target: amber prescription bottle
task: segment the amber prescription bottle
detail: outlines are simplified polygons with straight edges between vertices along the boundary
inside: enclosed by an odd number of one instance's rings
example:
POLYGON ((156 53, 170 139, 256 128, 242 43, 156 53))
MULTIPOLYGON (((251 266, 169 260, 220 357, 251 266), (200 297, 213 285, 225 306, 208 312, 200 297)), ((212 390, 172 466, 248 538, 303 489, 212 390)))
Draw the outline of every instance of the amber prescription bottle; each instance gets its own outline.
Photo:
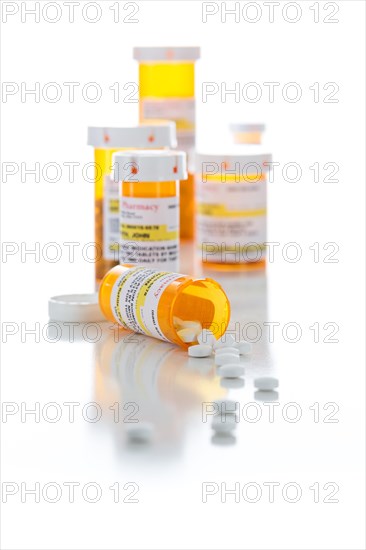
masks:
POLYGON ((143 150, 139 151, 118 152, 113 155, 114 173, 114 181, 120 181, 120 217, 121 243, 119 255, 121 263, 139 264, 161 269, 174 270, 179 269, 179 180, 187 178, 186 161, 186 153, 176 151, 156 151, 143 150))
POLYGON ((266 174, 269 169, 271 161, 271 155, 253 150, 252 145, 245 149, 241 146, 237 154, 198 154, 196 160, 197 172, 196 176, 197 208, 197 245, 204 263, 228 270, 239 268, 249 268, 255 264, 264 264, 265 260, 266 225, 266 174))
POLYGON ((135 47, 132 55, 139 63, 140 120, 145 121, 152 118, 159 118, 175 120, 177 127, 178 148, 188 153, 188 179, 180 182, 180 212, 181 238, 192 239, 194 232, 194 169, 193 165, 195 141, 195 62, 200 56, 200 47, 135 47))
POLYGON ((99 292, 99 302, 102 312, 109 321, 116 322, 124 328, 163 340, 172 342, 186 348, 190 345, 181 340, 176 329, 174 319, 178 318, 184 321, 199 321, 203 327, 212 330, 217 339, 225 333, 230 317, 230 306, 229 301, 225 293, 218 283, 211 279, 194 279, 189 276, 177 273, 163 272, 144 267, 139 267, 128 265, 121 265, 113 268, 106 275, 101 284, 99 292))
POLYGON ((166 149, 176 147, 176 136, 175 123, 167 121, 157 122, 152 121, 148 124, 129 127, 88 127, 88 145, 94 146, 95 172, 95 239, 98 255, 96 263, 96 280, 98 284, 108 270, 119 263, 118 255, 119 243, 119 196, 118 185, 111 176, 112 168, 112 155, 117 151, 129 149, 166 149))

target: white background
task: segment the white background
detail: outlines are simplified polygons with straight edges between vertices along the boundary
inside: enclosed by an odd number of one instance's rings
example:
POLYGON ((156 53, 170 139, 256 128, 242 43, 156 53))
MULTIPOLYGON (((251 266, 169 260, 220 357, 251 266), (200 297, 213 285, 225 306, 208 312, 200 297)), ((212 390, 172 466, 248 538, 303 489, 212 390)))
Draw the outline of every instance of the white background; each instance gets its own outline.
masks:
MULTIPOLYGON (((132 10, 120 2, 120 23, 114 23, 113 2, 98 2, 101 18, 94 24, 82 18, 82 0, 71 24, 65 3, 59 2, 60 22, 46 22, 57 14, 53 6, 37 23, 22 10, 34 7, 35 2, 2 2, 1 55, 2 80, 20 88, 56 82, 64 93, 57 102, 16 94, 2 97, 2 163, 15 163, 16 175, 2 175, 2 241, 13 247, 14 255, 2 256, 2 313, 3 331, 2 400, 20 408, 57 402, 63 413, 59 422, 52 423, 41 415, 39 423, 29 414, 23 423, 20 412, 2 418, 2 482, 14 482, 20 489, 2 505, 2 546, 7 549, 228 548, 287 549, 364 549, 364 425, 363 294, 364 264, 364 2, 313 2, 281 3, 270 22, 268 5, 253 2, 259 20, 253 23, 230 16, 222 23, 220 11, 203 23, 201 1, 138 2, 137 24, 121 21, 132 10), (233 304, 232 322, 260 321, 263 333, 246 365, 245 388, 225 390, 209 362, 188 362, 184 352, 156 341, 141 339, 114 344, 105 328, 102 339, 95 345, 83 339, 50 343, 41 331, 48 324, 47 301, 52 294, 94 291, 94 267, 79 251, 93 240, 93 185, 83 177, 82 167, 93 160, 92 150, 86 146, 86 126, 136 124, 138 104, 123 102, 125 83, 137 82, 137 63, 131 59, 134 45, 200 45, 203 53, 197 65, 197 136, 200 149, 226 149, 226 126, 230 120, 263 121, 267 125, 266 146, 281 166, 269 186, 269 241, 280 243, 265 275, 212 274, 223 284, 233 304), (280 382, 274 423, 268 420, 268 406, 259 405, 263 417, 255 423, 241 417, 232 446, 221 446, 211 441, 210 423, 201 422, 202 402, 226 395, 242 405, 254 401, 253 379, 259 374, 275 374, 280 382), (109 403, 138 401, 141 418, 151 418, 157 427, 153 444, 136 448, 126 445, 124 422, 112 423, 109 403), (256 103, 217 94, 202 103, 202 86, 205 81, 242 89, 249 82, 256 82, 264 94, 256 103), (256 482, 264 491, 256 504, 231 495, 222 503, 220 483, 243 485, 256 482), (28 488, 52 482, 64 488, 61 499, 55 503, 29 495, 21 502, 21 482, 28 488), (117 482, 139 484, 138 503, 114 503, 110 486, 117 482), (22 177, 21 168, 32 168, 37 161, 42 169, 49 162, 61 165, 59 181, 51 183, 52 171, 36 183, 33 174, 22 177), (81 408, 92 400, 103 406, 103 420, 93 424, 82 418, 81 408), (91 481, 102 488, 102 497, 95 505, 82 498, 81 487, 91 481), (97 82, 103 92, 100 100, 92 104, 80 92, 88 82, 97 82), (284 260, 281 252, 288 242, 297 242, 303 254, 297 263, 284 260), (299 501, 291 504, 282 495, 282 487, 292 481, 303 490, 299 501), (301 337, 297 343, 287 342, 281 330, 289 322, 301 326, 301 337), (302 414, 298 422, 285 421, 281 413, 288 402, 296 402, 302 414), (291 161, 302 167, 300 180, 292 183, 280 170, 291 161), (296 103, 283 98, 282 89, 294 81, 303 93, 296 103), (325 182, 324 163, 338 164, 337 183, 325 182), (337 263, 326 263, 324 245, 330 242, 338 245, 337 263), (47 245, 51 241, 58 244, 63 254, 58 262, 49 261, 47 245), (338 485, 335 503, 324 502, 326 482, 338 485), (202 502, 202 483, 211 481, 219 491, 202 502), (66 402, 80 402, 74 423, 68 422, 66 402), (263 321, 281 323, 271 344, 263 321), (333 103, 324 102, 329 81, 339 86, 333 103), (63 482, 81 483, 71 504, 63 482), (331 331, 326 323, 338 324, 337 343, 323 342, 331 331), (280 482, 272 504, 264 482, 280 482), (110 86, 119 81, 122 99, 115 104, 110 86), (146 345, 150 346, 146 354, 128 363, 126 358, 146 345), (71 103, 64 82, 79 82, 71 103), (81 243, 70 263, 66 242, 81 243), (66 163, 77 162, 75 181, 71 183, 66 163), (40 243, 40 257, 20 254, 40 243), (265 82, 278 82, 272 103, 265 82), (23 332, 39 323, 40 338, 23 332), (323 420, 334 407, 339 408, 332 424, 323 420), (320 182, 314 182, 313 163, 320 163, 320 182), (320 503, 314 503, 313 483, 320 485, 320 503), (320 243, 320 259, 316 263, 311 245, 320 243), (321 420, 315 423, 312 405, 318 402, 321 420), (320 342, 314 343, 314 322, 320 325, 320 342), (335 7, 340 9, 332 17, 339 22, 324 23, 335 7), (313 83, 319 83, 319 101, 314 101, 313 83), (18 11, 4 20, 4 7, 18 11), (313 22, 318 7, 319 23, 313 22)), ((201 274, 190 245, 183 246, 181 271, 201 274)), ((92 6, 86 16, 95 17, 92 6)), ((255 19, 254 10, 246 18, 255 19)))

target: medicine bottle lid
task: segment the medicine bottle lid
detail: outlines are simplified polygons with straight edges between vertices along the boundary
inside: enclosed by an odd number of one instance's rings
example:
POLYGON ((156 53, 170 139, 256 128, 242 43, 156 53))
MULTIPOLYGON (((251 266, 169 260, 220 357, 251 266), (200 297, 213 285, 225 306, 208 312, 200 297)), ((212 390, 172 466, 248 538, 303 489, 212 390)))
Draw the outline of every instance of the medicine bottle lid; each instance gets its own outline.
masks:
POLYGON ((227 172, 239 169, 241 173, 245 170, 247 173, 252 168, 260 169, 265 172, 269 171, 272 160, 272 155, 262 151, 260 146, 255 146, 256 149, 253 153, 253 147, 247 145, 242 147, 235 146, 231 149, 234 151, 228 154, 211 154, 197 153, 195 158, 196 162, 196 171, 199 171, 199 167, 201 167, 202 174, 203 172, 215 174, 215 168, 220 171, 223 167, 227 172), (237 149, 237 154, 234 150, 237 149))
POLYGON ((88 127, 88 144, 96 148, 136 148, 141 149, 174 148, 177 146, 176 129, 176 124, 172 121, 157 122, 128 127, 88 127))
POLYGON ((200 47, 135 47, 133 50, 133 58, 139 61, 193 61, 200 58, 200 47))
POLYGON ((187 179, 187 156, 185 152, 177 151, 162 151, 141 150, 137 151, 126 151, 113 153, 113 162, 114 172, 113 176, 115 181, 148 182, 170 181, 187 179))
POLYGON ((261 123, 242 123, 238 122, 240 123, 231 123, 229 126, 230 130, 234 132, 264 132, 265 130, 265 125, 261 123))
POLYGON ((98 299, 98 293, 92 294, 76 294, 55 296, 50 298, 48 303, 49 317, 52 321, 67 322, 78 322, 82 323, 91 322, 105 322, 106 320, 100 309, 98 299))

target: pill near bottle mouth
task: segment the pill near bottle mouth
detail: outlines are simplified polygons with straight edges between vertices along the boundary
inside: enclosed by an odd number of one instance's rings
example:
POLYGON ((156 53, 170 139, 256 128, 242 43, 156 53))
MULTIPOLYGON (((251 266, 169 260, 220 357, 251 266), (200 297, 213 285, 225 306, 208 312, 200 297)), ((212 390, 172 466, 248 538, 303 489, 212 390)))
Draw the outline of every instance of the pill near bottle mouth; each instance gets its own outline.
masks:
POLYGON ((215 350, 226 347, 235 347, 235 341, 234 337, 230 334, 225 334, 215 342, 214 347, 215 350))
POLYGON ((232 353, 230 354, 226 354, 222 353, 224 354, 215 355, 215 365, 218 366, 222 366, 229 363, 232 364, 236 364, 240 363, 240 356, 232 353))
POLYGON ((192 343, 197 342, 197 332, 191 328, 183 328, 183 329, 177 331, 178 336, 183 342, 188 343, 192 343))
POLYGON ((219 368, 217 372, 218 372, 219 376, 227 378, 236 378, 244 376, 245 371, 243 366, 236 364, 225 364, 219 368))
POLYGON ((208 357, 212 354, 212 350, 211 346, 202 344, 198 344, 196 345, 190 346, 188 350, 188 354, 190 357, 201 358, 208 357))
POLYGON ((211 330, 205 329, 204 329, 198 334, 197 339, 200 345, 201 344, 205 344, 209 345, 213 347, 216 342, 216 339, 214 335, 211 330))
POLYGON ((279 383, 278 379, 277 379, 273 377, 259 377, 254 380, 254 386, 260 390, 263 391, 269 391, 273 390, 278 387, 279 383))

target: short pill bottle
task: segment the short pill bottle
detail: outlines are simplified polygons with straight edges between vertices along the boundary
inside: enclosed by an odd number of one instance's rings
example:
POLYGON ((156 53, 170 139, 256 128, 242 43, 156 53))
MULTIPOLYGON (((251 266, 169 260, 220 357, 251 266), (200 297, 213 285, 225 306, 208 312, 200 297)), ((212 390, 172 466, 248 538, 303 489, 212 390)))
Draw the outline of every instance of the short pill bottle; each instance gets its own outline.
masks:
POLYGON ((120 182, 120 246, 119 255, 120 263, 129 263, 149 266, 158 269, 179 270, 179 180, 187 178, 186 159, 186 152, 174 151, 157 151, 141 150, 120 152, 113 154, 114 180, 120 182))
POLYGON ((148 124, 128 127, 88 127, 88 145, 94 146, 95 212, 95 240, 97 255, 95 270, 97 286, 105 274, 110 268, 119 263, 118 257, 119 237, 119 194, 118 185, 111 176, 112 169, 112 155, 118 151, 132 149, 168 149, 177 147, 175 123, 170 121, 152 121, 148 124))
POLYGON ((202 327, 211 329, 217 339, 226 331, 230 317, 230 303, 224 291, 216 281, 208 278, 196 279, 183 274, 154 270, 144 267, 139 267, 128 265, 121 265, 113 268, 107 273, 102 282, 99 291, 99 302, 102 312, 109 321, 117 323, 126 329, 180 345, 185 348, 190 345, 179 337, 176 319, 181 323, 187 321, 195 321, 200 323, 202 327))
POLYGON ((181 229, 180 238, 185 239, 192 239, 194 234, 194 169, 195 125, 195 63, 200 57, 200 47, 135 47, 132 55, 139 63, 139 83, 140 121, 146 121, 152 118, 161 118, 175 121, 177 129, 178 148, 188 153, 188 179, 180 182, 181 212, 180 211, 181 229))
POLYGON ((239 269, 249 270, 263 268, 265 264, 267 202, 266 175, 270 167, 271 155, 258 151, 254 152, 250 145, 244 154, 242 146, 235 154, 199 154, 196 158, 197 174, 196 172, 197 234, 196 244, 203 263, 225 271, 239 269))
POLYGON ((265 130, 265 125, 257 123, 232 123, 229 127, 232 138, 235 144, 239 144, 258 145, 262 143, 262 137, 265 130))

